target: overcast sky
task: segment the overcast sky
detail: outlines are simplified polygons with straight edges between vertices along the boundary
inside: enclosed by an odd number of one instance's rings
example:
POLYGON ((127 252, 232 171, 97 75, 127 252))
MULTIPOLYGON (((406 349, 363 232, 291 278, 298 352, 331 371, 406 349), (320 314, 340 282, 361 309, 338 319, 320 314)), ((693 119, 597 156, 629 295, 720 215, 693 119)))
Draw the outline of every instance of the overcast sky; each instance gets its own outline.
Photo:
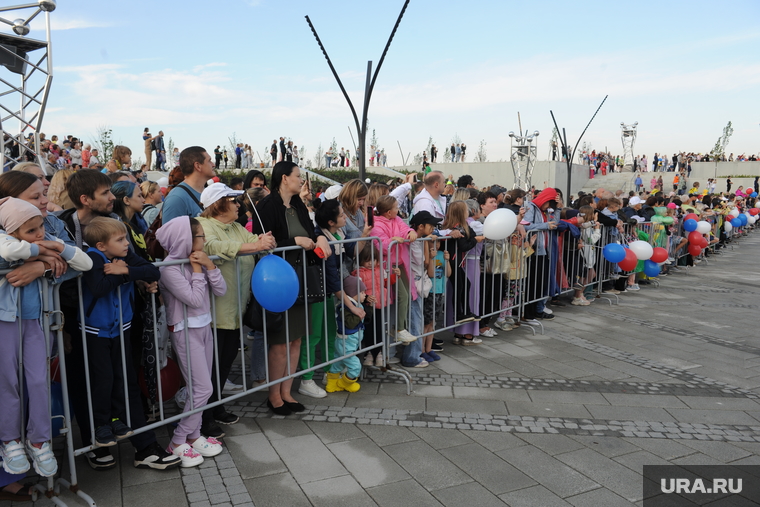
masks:
MULTIPOLYGON (((412 0, 381 69, 372 97, 369 118, 390 165, 400 164, 399 141, 405 154, 422 152, 431 136, 441 152, 458 134, 472 156, 484 139, 489 160, 507 159, 510 148, 508 132, 518 130, 517 113, 521 114, 523 130, 540 130, 539 158, 546 158, 552 130, 551 109, 573 145, 605 95, 609 97, 583 139, 596 148, 621 153, 620 122, 639 123, 635 153, 710 151, 729 119, 735 130, 727 152, 760 152, 760 29, 760 1, 732 1, 538 2, 412 0)), ((144 1, 60 0, 51 16, 55 75, 43 128, 47 134, 73 134, 90 141, 99 125, 111 126, 115 139, 142 153, 141 129, 162 130, 181 148, 199 143, 210 151, 234 133, 262 154, 274 137, 288 136, 312 158, 320 142, 325 149, 333 140, 354 151, 348 126, 356 137, 353 118, 303 16, 311 18, 360 115, 367 61, 377 63, 404 1, 398 0, 288 0, 144 1)), ((28 36, 42 38, 45 33, 36 29, 28 36)), ((33 22, 33 28, 42 28, 42 17, 33 22)))

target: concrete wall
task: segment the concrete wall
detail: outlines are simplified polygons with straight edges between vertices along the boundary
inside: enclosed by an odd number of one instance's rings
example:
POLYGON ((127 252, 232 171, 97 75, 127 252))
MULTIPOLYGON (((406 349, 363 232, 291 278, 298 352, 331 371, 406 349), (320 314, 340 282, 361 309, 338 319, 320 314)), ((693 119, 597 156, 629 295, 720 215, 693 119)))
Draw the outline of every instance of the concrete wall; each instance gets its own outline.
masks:
MULTIPOLYGON (((442 171, 446 176, 453 175, 454 180, 463 175, 468 174, 473 177, 476 185, 480 187, 498 184, 507 188, 512 188, 515 179, 511 164, 507 162, 464 163, 454 163, 432 164, 432 169, 442 171)), ((544 188, 544 181, 548 186, 557 187, 565 191, 567 186, 567 167, 564 163, 548 161, 537 161, 531 182, 538 188, 544 188)), ((571 193, 577 193, 589 178, 589 172, 587 166, 572 164, 572 170, 571 193)), ((390 168, 402 172, 419 170, 420 166, 403 166, 390 168)), ((374 172, 384 172, 382 167, 367 168, 374 172)), ((389 171, 385 171, 390 177, 394 174, 389 171)))

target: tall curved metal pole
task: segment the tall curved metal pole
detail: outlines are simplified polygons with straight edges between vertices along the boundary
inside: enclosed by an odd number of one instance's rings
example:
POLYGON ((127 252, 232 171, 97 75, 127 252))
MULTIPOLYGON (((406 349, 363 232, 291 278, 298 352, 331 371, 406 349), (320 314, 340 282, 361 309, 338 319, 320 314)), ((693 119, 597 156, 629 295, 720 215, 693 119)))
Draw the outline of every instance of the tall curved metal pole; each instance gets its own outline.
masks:
MULTIPOLYGON (((608 97, 608 95, 606 95, 578 139, 571 154, 567 141, 566 134, 564 136, 559 136, 562 147, 565 153, 568 174, 567 179, 567 198, 569 198, 571 191, 572 163, 575 153, 580 142, 588 128, 596 116, 608 97)), ((550 109, 550 114, 552 118, 554 125, 559 133, 559 129, 557 123, 552 111, 550 109)))
POLYGON ((389 37, 377 66, 372 75, 372 62, 368 61, 367 74, 367 80, 365 86, 365 94, 362 115, 362 120, 360 124, 354 107, 316 31, 308 16, 305 16, 308 24, 312 31, 342 92, 350 107, 357 129, 359 140, 359 178, 364 180, 366 171, 366 129, 369 105, 372 92, 379 73, 392 41, 399 26, 410 0, 405 0, 404 4, 389 37))

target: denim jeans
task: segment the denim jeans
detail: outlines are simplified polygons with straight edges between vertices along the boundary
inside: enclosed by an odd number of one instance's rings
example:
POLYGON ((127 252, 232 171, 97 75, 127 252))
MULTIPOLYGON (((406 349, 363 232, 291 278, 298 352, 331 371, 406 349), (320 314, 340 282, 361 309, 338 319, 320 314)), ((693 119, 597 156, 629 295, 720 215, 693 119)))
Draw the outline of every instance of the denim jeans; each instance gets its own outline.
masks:
MULTIPOLYGON (((409 323, 409 332, 413 335, 418 336, 422 334, 424 325, 423 320, 423 297, 420 294, 416 300, 410 301, 411 311, 411 320, 409 323)), ((420 355, 422 351, 422 347, 421 338, 411 343, 405 345, 402 355, 401 363, 405 366, 416 366, 421 360, 420 355)))
POLYGON ((251 367, 251 382, 259 380, 263 380, 267 378, 266 359, 265 360, 266 350, 266 346, 263 332, 259 331, 253 331, 253 341, 251 347, 250 363, 251 367))

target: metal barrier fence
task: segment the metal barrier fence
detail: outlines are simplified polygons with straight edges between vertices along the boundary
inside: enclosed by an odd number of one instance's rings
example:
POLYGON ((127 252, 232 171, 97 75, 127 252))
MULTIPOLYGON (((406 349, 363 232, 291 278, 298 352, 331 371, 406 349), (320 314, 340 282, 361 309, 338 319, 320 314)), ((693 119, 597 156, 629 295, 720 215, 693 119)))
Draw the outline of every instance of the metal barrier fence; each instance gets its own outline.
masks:
MULTIPOLYGON (((502 241, 483 240, 470 248, 451 237, 426 237, 411 243, 392 241, 386 245, 377 237, 329 242, 336 253, 333 262, 322 259, 322 293, 326 293, 328 269, 337 269, 341 293, 345 293, 342 275, 353 272, 363 280, 375 302, 366 305, 365 330, 372 325, 371 339, 341 354, 330 341, 333 321, 339 330, 346 330, 346 312, 335 315, 335 301, 327 294, 310 303, 297 304, 282 315, 282 331, 271 331, 266 320, 277 316, 264 314, 260 333, 265 353, 251 356, 251 370, 264 371, 263 383, 248 382, 246 353, 241 354, 243 391, 223 398, 223 387, 238 350, 246 350, 246 327, 243 322, 250 283, 240 275, 251 258, 242 255, 230 260, 211 257, 217 263, 233 262, 235 279, 227 281, 227 291, 238 291, 231 306, 238 325, 233 329, 221 329, 213 325, 213 384, 216 399, 195 407, 192 359, 190 355, 190 320, 187 303, 182 303, 182 336, 187 356, 174 358, 186 364, 185 380, 189 394, 187 407, 179 414, 164 405, 173 398, 164 393, 160 366, 150 375, 155 375, 155 399, 148 400, 158 409, 155 421, 146 421, 133 363, 129 361, 131 341, 122 310, 124 302, 118 290, 118 342, 119 370, 126 423, 135 432, 130 438, 145 436, 154 429, 199 413, 338 363, 343 367, 350 360, 368 353, 382 353, 383 359, 370 368, 404 379, 410 393, 412 378, 407 370, 395 368, 390 362, 401 342, 390 339, 401 337, 404 330, 417 338, 416 346, 408 344, 403 357, 419 357, 420 342, 442 331, 453 330, 455 334, 476 337, 494 316, 502 323, 508 316, 518 325, 523 317, 531 320, 546 299, 573 291, 605 297, 612 305, 617 296, 603 291, 602 286, 628 274, 602 256, 604 246, 613 242, 626 244, 645 232, 651 245, 661 246, 678 255, 683 232, 680 223, 669 228, 659 222, 625 226, 622 231, 605 226, 563 231, 540 231, 516 232, 502 241), (281 374, 272 375, 270 365, 272 347, 284 345, 281 374), (370 249, 361 264, 359 250, 370 249), (321 352, 317 356, 313 342, 321 342, 321 352), (290 352, 298 346, 298 354, 290 352), (227 352, 233 350, 231 361, 227 352)), ((47 280, 43 279, 43 327, 56 334, 57 351, 65 350, 64 325, 72 337, 81 337, 82 368, 67 368, 66 354, 59 354, 63 401, 61 434, 65 436, 71 480, 48 478, 47 489, 38 485, 35 490, 47 494, 55 504, 65 505, 58 496, 62 484, 93 506, 95 502, 78 488, 75 457, 96 448, 96 424, 92 394, 99 377, 92 373, 86 328, 64 318, 66 304, 74 303, 80 322, 87 323, 81 277, 77 279, 78 300, 62 303, 59 284, 48 290, 47 280), (70 397, 82 432, 83 444, 76 448, 71 430, 70 397)), ((160 352, 169 348, 159 322, 164 310, 156 294, 150 294, 144 313, 152 330, 153 361, 160 361, 160 352)), ((307 252, 299 247, 277 248, 273 253, 293 262, 298 259, 303 280, 309 280, 307 252)), ((209 290, 211 319, 217 323, 218 296, 209 290)), ((158 268, 189 264, 188 259, 153 263, 158 268)), ((736 228, 731 236, 745 236, 750 227, 736 228)), ((534 334, 543 327, 539 320, 529 327, 534 334)), ((723 224, 716 219, 712 231, 719 231, 723 224)), ((302 288, 306 301, 311 292, 305 284, 302 288)), ((346 298, 336 303, 351 304, 346 298)))

